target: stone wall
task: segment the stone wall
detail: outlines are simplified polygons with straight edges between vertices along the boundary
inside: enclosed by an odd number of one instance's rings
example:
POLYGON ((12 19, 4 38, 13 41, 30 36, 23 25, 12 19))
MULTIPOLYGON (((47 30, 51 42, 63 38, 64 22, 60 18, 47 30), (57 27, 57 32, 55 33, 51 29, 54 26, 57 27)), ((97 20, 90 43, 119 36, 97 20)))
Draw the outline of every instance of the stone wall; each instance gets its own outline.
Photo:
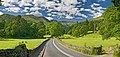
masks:
POLYGON ((18 46, 14 49, 12 49, 0 50, 0 57, 28 57, 28 49, 27 49, 25 44, 22 44, 18 46))
POLYGON ((37 47, 35 49, 29 50, 27 49, 25 44, 23 43, 15 47, 15 49, 10 49, 2 50, 4 49, 0 50, 0 57, 38 57, 40 55, 42 57, 42 55, 45 53, 42 52, 44 48, 45 45, 49 39, 48 39, 45 41, 37 47))

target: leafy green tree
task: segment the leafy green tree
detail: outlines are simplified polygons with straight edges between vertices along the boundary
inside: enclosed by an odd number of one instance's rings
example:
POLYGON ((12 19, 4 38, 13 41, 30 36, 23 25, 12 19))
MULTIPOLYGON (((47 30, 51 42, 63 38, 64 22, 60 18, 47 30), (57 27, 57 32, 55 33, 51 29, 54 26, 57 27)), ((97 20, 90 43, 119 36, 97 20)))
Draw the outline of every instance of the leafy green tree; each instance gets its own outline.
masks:
POLYGON ((1 19, 0 22, 0 29, 4 29, 5 24, 5 20, 3 19, 1 19))
POLYGON ((81 23, 75 24, 73 28, 72 29, 72 36, 78 37, 86 35, 88 31, 88 24, 87 24, 83 22, 84 23, 81 23))
POLYGON ((120 24, 119 24, 115 25, 115 27, 113 28, 113 32, 114 36, 115 38, 116 36, 117 40, 120 40, 120 24))
POLYGON ((4 26, 5 28, 5 20, 4 19, 0 19, 0 35, 1 37, 5 35, 4 26))
MULTIPOLYGON (((120 9, 120 8, 117 8, 113 6, 112 6, 108 8, 107 9, 106 11, 103 15, 104 19, 102 23, 104 25, 101 26, 99 31, 103 38, 104 39, 109 39, 111 37, 118 36, 116 32, 115 34, 116 30, 114 29, 119 29, 119 27, 118 27, 120 23, 120 10, 117 9, 120 9)), ((116 31, 119 32, 119 30, 116 31)))
POLYGON ((63 35, 65 32, 64 27, 61 23, 57 22, 52 22, 50 23, 51 25, 50 30, 49 30, 51 35, 57 37, 63 35))
POLYGON ((114 6, 119 7, 120 5, 120 0, 112 0, 112 1, 114 5, 114 6))
POLYGON ((80 30, 81 26, 80 28, 81 25, 79 24, 75 24, 75 25, 72 30, 72 36, 79 37, 80 37, 80 30))
POLYGON ((45 36, 46 32, 46 28, 43 22, 39 22, 37 25, 38 32, 36 33, 38 33, 38 37, 43 37, 44 34, 45 36))
POLYGON ((22 16, 17 16, 17 17, 7 24, 6 25, 5 29, 6 35, 6 36, 19 37, 23 37, 27 35, 28 31, 28 25, 26 20, 22 18, 20 17, 22 16))

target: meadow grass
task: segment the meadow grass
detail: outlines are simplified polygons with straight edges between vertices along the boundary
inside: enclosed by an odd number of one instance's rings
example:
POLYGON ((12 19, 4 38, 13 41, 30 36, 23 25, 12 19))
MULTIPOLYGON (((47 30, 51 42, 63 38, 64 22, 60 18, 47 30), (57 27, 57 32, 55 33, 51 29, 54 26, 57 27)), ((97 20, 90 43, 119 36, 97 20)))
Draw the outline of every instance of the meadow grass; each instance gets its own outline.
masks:
POLYGON ((0 49, 12 49, 19 45, 19 43, 24 42, 22 41, 27 42, 25 43, 28 49, 33 49, 40 45, 44 40, 45 42, 45 39, 3 39, 5 40, 0 40, 0 49))
MULTIPOLYGON (((72 44, 78 46, 86 46, 84 45, 94 47, 94 46, 98 46, 103 45, 101 46, 108 47, 113 46, 117 44, 120 44, 120 41, 118 40, 115 39, 117 38, 113 38, 106 40, 102 40, 102 36, 97 33, 95 34, 89 34, 82 37, 70 39, 62 39, 62 41, 67 43, 72 44)), ((66 36, 67 36, 67 35, 66 34, 66 36)), ((63 35, 63 37, 64 37, 64 36, 63 35)))

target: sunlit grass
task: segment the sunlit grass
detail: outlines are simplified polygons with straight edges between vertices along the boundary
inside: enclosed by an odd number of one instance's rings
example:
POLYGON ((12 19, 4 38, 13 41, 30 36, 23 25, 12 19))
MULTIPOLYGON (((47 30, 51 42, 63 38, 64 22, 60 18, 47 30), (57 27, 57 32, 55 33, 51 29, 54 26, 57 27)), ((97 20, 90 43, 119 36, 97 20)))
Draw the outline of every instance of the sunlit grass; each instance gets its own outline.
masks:
POLYGON ((24 42, 22 41, 27 42, 25 43, 28 49, 33 49, 40 45, 45 39, 3 39, 5 40, 0 40, 0 49, 12 49, 16 47, 18 45, 20 44, 18 43, 24 42))
POLYGON ((96 33, 97 34, 89 34, 85 36, 77 38, 71 39, 62 39, 63 42, 64 40, 64 42, 72 44, 78 46, 85 46, 85 45, 93 47, 91 46, 100 46, 101 45, 105 47, 109 47, 117 44, 120 44, 120 41, 118 40, 115 39, 117 38, 113 38, 106 40, 102 40, 102 39, 101 35, 100 35, 96 33))

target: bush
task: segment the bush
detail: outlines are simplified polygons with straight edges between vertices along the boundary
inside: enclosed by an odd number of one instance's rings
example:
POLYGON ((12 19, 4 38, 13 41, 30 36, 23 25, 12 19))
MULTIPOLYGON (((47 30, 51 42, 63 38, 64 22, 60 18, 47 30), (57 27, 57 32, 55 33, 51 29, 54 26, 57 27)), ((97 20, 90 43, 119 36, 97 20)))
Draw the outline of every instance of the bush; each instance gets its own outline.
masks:
POLYGON ((102 53, 102 46, 98 47, 93 47, 92 50, 92 54, 99 55, 103 54, 102 53))
POLYGON ((114 57, 120 57, 120 46, 117 46, 117 47, 114 52, 114 57))
POLYGON ((73 36, 64 34, 65 35, 58 37, 61 39, 74 39, 74 37, 73 36))

